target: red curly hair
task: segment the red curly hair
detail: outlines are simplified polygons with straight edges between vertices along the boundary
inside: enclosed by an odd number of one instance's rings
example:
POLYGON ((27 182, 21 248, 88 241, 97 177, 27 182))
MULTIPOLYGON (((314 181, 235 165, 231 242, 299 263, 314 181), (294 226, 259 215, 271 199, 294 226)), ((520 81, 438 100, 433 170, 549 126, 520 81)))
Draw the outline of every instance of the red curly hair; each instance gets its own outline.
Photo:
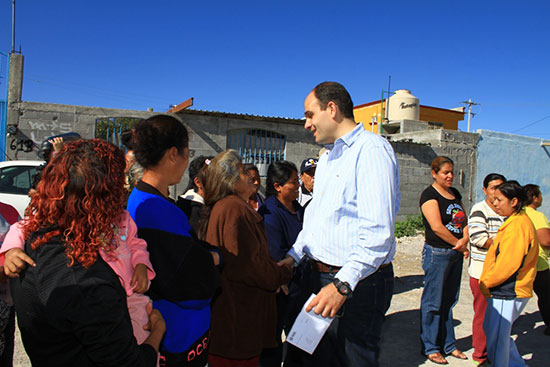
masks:
POLYGON ((44 169, 36 190, 31 196, 30 204, 26 211, 23 232, 27 240, 33 232, 46 229, 46 233, 42 236, 38 235, 31 245, 34 250, 56 236, 62 235, 70 267, 76 262, 87 268, 97 261, 99 248, 108 251, 116 249, 114 224, 118 221, 123 212, 125 199, 124 180, 125 159, 122 150, 115 146, 99 139, 77 141, 66 144, 44 169))

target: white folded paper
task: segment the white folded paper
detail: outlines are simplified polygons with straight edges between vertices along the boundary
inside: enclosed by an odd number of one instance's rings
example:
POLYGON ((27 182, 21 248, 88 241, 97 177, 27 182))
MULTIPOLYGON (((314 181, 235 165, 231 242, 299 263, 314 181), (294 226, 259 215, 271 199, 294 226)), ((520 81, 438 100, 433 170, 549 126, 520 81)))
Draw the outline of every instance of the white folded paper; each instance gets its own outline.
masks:
POLYGON ((291 329, 286 341, 311 354, 314 352, 321 339, 332 322, 333 318, 325 318, 320 315, 315 314, 313 309, 309 312, 305 311, 306 306, 311 302, 316 295, 312 294, 306 302, 291 329))

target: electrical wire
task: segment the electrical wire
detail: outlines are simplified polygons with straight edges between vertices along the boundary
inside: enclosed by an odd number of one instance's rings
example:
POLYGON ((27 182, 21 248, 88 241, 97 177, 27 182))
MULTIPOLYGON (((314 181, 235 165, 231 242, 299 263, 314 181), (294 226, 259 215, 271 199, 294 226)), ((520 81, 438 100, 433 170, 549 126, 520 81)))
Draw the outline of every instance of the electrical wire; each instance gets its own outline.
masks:
POLYGON ((93 87, 88 85, 65 81, 57 79, 49 79, 36 75, 29 75, 32 82, 54 87, 78 91, 84 94, 91 95, 99 97, 114 98, 127 101, 134 101, 139 100, 145 102, 151 102, 155 101, 160 103, 164 103, 167 106, 174 103, 174 100, 162 97, 149 96, 130 92, 124 92, 111 90, 103 88, 93 87))
POLYGON ((549 115, 537 120, 532 122, 520 128, 513 131, 511 132, 514 133, 523 130, 540 122, 549 118, 550 118, 550 115, 549 115))

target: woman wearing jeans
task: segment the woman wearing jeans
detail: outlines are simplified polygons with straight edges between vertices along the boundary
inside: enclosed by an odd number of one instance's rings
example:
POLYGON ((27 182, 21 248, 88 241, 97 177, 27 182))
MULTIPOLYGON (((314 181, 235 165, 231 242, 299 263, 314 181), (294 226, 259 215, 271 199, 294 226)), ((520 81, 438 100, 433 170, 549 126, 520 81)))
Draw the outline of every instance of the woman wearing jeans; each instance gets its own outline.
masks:
POLYGON ((539 247, 535 229, 529 217, 523 209, 527 196, 523 188, 515 181, 509 181, 498 186, 496 190, 494 204, 496 212, 501 216, 508 217, 504 223, 499 229, 493 244, 488 250, 480 280, 480 289, 488 300, 483 327, 486 335, 488 358, 494 367, 526 366, 513 340, 510 336, 512 325, 524 308, 532 295, 533 285, 537 271, 536 267, 539 247))
POLYGON ((463 262, 463 258, 468 256, 467 245, 468 241, 466 213, 462 204, 460 193, 452 187, 454 175, 453 170, 453 161, 447 157, 441 156, 434 159, 431 165, 431 171, 434 182, 421 194, 420 203, 425 230, 425 243, 422 255, 422 266, 425 273, 423 294, 421 300, 421 337, 423 352, 430 361, 439 364, 449 364, 441 352, 461 359, 467 359, 466 355, 456 348, 452 313, 452 309, 458 300, 463 262))

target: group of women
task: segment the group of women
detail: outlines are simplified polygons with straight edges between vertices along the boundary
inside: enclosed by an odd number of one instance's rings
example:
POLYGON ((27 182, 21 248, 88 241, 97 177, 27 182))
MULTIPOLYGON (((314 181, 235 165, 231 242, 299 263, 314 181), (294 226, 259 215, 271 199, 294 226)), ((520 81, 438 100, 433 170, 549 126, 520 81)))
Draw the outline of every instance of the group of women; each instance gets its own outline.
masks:
MULTIPOLYGON (((302 303, 296 296, 302 269, 291 269, 278 263, 293 244, 302 227, 303 209, 297 202, 299 184, 296 166, 286 160, 270 164, 267 177, 267 197, 263 203, 257 192, 258 181, 236 151, 228 150, 202 160, 192 179, 198 178, 190 188, 200 192, 200 206, 193 210, 193 228, 187 216, 169 196, 168 186, 179 183, 189 163, 188 133, 182 123, 170 115, 157 115, 136 124, 132 142, 135 158, 145 171, 125 203, 124 154, 119 148, 98 139, 81 140, 67 144, 46 166, 22 221, 10 229, 2 247, 6 275, 13 277, 10 283, 23 342, 33 365, 200 366, 259 366, 279 366, 281 362, 281 331, 291 325, 302 303)), ((422 193, 420 204, 426 231, 426 241, 422 255, 425 283, 421 304, 421 336, 423 352, 433 363, 448 364, 442 353, 462 359, 468 358, 455 345, 452 310, 458 299, 463 259, 468 256, 467 217, 458 191, 452 187, 454 164, 448 157, 437 157, 432 163, 431 172, 435 182, 422 193)), ((509 337, 511 325, 529 299, 537 271, 538 235, 545 241, 550 238, 550 233, 536 231, 522 207, 542 201, 541 193, 529 194, 514 180, 497 185, 494 195, 494 209, 506 219, 488 251, 479 285, 489 302, 484 323, 490 360, 497 366, 508 366, 508 358, 523 361, 509 337)))
POLYGON ((236 151, 228 150, 204 160, 196 186, 202 198, 199 214, 195 210, 193 229, 186 215, 169 196, 168 186, 179 183, 189 163, 188 133, 183 124, 172 116, 158 115, 139 122, 135 127, 132 144, 135 158, 145 172, 133 189, 124 208, 124 154, 119 148, 98 139, 82 140, 66 145, 46 167, 23 220, 9 238, 11 245, 2 247, 6 272, 11 278, 11 286, 23 342, 33 365, 194 366, 257 366, 263 351, 278 347, 282 326, 277 324, 277 295, 285 294, 294 269, 277 264, 278 254, 289 249, 301 228, 302 209, 295 201, 298 194, 297 168, 291 163, 283 161, 272 164, 268 178, 268 198, 264 206, 256 199, 254 208, 250 201, 258 193, 253 180, 236 151), (146 240, 147 256, 143 257, 142 240, 146 240), (146 334, 136 342, 138 330, 146 334))
MULTIPOLYGON (((536 265, 539 251, 539 237, 546 242, 548 233, 538 233, 524 208, 536 200, 543 201, 540 192, 529 191, 529 184, 524 188, 515 181, 506 181, 500 179, 491 196, 491 205, 497 214, 505 219, 487 251, 479 281, 479 289, 488 300, 483 323, 486 338, 487 358, 495 366, 524 366, 525 363, 510 336, 512 324, 521 313, 532 293, 537 269, 536 265)), ((466 355, 456 348, 452 310, 458 299, 462 270, 463 258, 469 257, 467 216, 458 191, 452 187, 454 175, 454 163, 450 158, 441 156, 434 159, 431 166, 431 173, 434 181, 421 195, 420 206, 425 227, 425 243, 422 255, 422 267, 426 274, 421 301, 421 333, 422 351, 429 360, 437 364, 449 364, 443 354, 466 360, 466 355)))

